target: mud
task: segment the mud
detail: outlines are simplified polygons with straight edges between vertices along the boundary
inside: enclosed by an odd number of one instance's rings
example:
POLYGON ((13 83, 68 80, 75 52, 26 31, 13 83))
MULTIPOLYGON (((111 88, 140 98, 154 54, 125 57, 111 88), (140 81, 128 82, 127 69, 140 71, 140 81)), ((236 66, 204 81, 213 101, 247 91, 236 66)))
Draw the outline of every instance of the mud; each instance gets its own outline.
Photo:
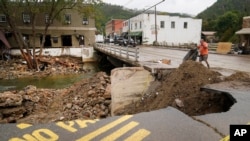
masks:
POLYGON ((164 108, 168 106, 173 106, 187 114, 191 116, 200 115, 211 113, 224 112, 228 110, 234 103, 227 95, 215 93, 209 93, 200 91, 201 87, 207 84, 218 83, 224 81, 239 80, 239 81, 243 80, 248 81, 250 80, 248 73, 238 72, 227 77, 223 77, 220 73, 211 70, 205 67, 201 63, 191 61, 187 61, 174 71, 168 73, 159 81, 153 82, 153 83, 144 97, 142 97, 140 101, 136 102, 117 112, 117 114, 134 114, 140 112, 145 112, 159 109, 164 108))
MULTIPOLYGON (((62 121, 80 119, 88 119, 105 118, 110 116, 110 106, 111 102, 110 87, 110 78, 106 73, 100 72, 93 77, 76 83, 67 89, 38 89, 33 86, 27 86, 24 90, 18 91, 9 91, 0 93, 0 120, 1 123, 17 123, 21 122, 32 123, 45 123, 57 121, 62 121), (14 100, 6 98, 6 95, 18 95, 19 100, 11 106, 8 104, 4 104, 7 100, 13 103, 14 100)), ((127 114, 132 114, 160 109, 169 106, 173 106, 191 116, 219 112, 224 112, 228 110, 233 103, 226 94, 210 93, 200 91, 200 88, 205 85, 225 81, 231 81, 233 80, 249 82, 250 78, 248 74, 242 72, 238 72, 224 78, 220 73, 209 69, 197 62, 187 61, 178 68, 172 71, 165 72, 161 79, 153 82, 148 90, 140 100, 133 103, 115 113, 120 115, 127 114)))

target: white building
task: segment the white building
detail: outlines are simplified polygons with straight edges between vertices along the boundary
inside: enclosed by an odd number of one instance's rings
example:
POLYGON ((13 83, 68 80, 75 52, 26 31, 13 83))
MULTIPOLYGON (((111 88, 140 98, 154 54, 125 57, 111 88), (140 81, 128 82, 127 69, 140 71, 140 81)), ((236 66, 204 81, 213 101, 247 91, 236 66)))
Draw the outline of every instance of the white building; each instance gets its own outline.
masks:
POLYGON ((177 16, 159 15, 156 16, 157 25, 155 30, 155 14, 152 14, 144 13, 123 22, 123 32, 129 32, 129 34, 133 39, 137 39, 140 43, 145 44, 153 44, 157 37, 157 42, 160 44, 166 44, 177 45, 187 43, 198 43, 201 37, 201 33, 202 21, 201 19, 185 18, 177 16), (157 35, 155 34, 156 29, 157 31, 157 35), (130 26, 130 31, 129 29, 130 26))

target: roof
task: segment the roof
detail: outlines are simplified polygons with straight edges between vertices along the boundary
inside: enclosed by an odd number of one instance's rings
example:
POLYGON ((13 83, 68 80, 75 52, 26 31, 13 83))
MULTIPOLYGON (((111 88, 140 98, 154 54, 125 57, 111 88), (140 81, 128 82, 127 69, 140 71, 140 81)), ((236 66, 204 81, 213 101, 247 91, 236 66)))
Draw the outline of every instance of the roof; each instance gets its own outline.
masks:
POLYGON ((142 36, 142 32, 130 32, 129 35, 132 36, 142 36))
POLYGON ((217 32, 213 31, 202 31, 202 34, 208 36, 212 36, 217 32))
POLYGON ((236 34, 250 34, 250 28, 242 28, 242 29, 236 32, 236 34))

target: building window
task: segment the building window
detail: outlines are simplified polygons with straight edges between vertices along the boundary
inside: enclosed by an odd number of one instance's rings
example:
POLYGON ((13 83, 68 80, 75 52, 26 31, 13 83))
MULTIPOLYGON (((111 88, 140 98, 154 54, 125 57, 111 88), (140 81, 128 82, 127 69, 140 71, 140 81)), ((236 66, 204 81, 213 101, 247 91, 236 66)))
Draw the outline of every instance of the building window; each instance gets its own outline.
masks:
POLYGON ((140 20, 140 30, 142 27, 142 22, 140 20))
POLYGON ((71 24, 71 15, 69 14, 65 14, 64 17, 65 23, 67 24, 71 24))
POLYGON ((173 20, 171 23, 171 28, 175 28, 175 22, 173 20))
POLYGON ((137 29, 137 23, 135 23, 135 29, 137 29))
POLYGON ((165 28, 165 22, 164 21, 160 21, 160 28, 165 28))
POLYGON ((62 46, 68 46, 66 47, 72 46, 72 36, 70 35, 62 35, 61 38, 62 42, 62 46))
POLYGON ((51 23, 52 23, 52 21, 49 16, 49 14, 45 14, 45 22, 46 24, 51 23))
POLYGON ((129 24, 131 25, 130 30, 133 30, 133 24, 129 24))
POLYGON ((0 22, 6 22, 6 16, 2 14, 0 14, 0 22))
POLYGON ((188 23, 186 22, 184 22, 184 29, 187 29, 188 27, 188 23))
POLYGON ((88 18, 84 17, 83 20, 83 25, 88 25, 89 23, 88 18))
POLYGON ((23 22, 26 23, 30 23, 31 21, 31 19, 30 14, 27 13, 23 13, 23 22))

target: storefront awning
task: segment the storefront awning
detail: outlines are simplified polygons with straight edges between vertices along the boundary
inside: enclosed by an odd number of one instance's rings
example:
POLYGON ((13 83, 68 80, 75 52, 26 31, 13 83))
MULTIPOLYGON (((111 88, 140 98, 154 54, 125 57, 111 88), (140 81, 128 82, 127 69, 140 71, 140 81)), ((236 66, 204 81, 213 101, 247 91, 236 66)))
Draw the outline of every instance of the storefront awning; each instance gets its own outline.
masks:
POLYGON ((129 35, 132 36, 142 36, 142 32, 130 32, 129 35))
POLYGON ((242 28, 242 29, 236 32, 236 34, 250 34, 250 28, 242 28))

